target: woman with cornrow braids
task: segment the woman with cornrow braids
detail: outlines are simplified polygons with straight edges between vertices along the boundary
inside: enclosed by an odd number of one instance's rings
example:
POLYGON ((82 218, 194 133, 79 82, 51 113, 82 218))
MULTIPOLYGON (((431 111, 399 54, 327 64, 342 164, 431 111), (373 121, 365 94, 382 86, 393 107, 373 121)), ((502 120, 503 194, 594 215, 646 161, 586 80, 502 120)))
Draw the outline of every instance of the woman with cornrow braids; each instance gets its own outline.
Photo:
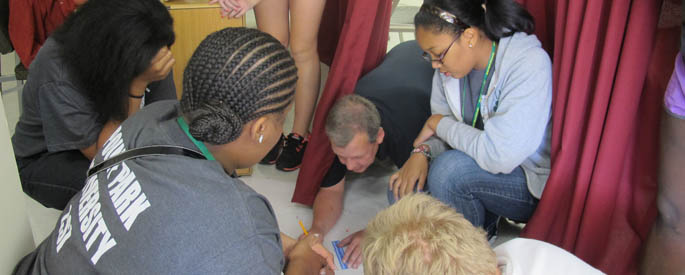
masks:
POLYGON ((174 100, 160 101, 139 111, 119 127, 96 155, 85 186, 68 204, 52 234, 33 252, 24 258, 15 269, 15 274, 41 274, 48 270, 52 274, 281 274, 331 274, 334 266, 332 255, 322 247, 320 235, 312 234, 298 242, 280 232, 274 213, 268 201, 238 179, 231 176, 236 169, 249 167, 260 161, 279 139, 284 118, 292 103, 297 75, 297 69, 288 51, 274 38, 255 29, 227 28, 210 35, 199 45, 184 71, 184 92, 180 103, 174 100))

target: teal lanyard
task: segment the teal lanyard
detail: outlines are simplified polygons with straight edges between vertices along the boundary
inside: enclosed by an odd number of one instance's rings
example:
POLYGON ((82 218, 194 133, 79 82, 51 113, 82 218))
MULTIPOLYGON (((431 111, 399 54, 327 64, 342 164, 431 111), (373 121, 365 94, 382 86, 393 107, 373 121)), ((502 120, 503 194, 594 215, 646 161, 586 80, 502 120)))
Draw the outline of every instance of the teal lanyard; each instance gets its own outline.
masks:
MULTIPOLYGON (((493 42, 490 56, 486 70, 483 79, 478 96, 479 98, 476 105, 474 114, 472 122, 472 127, 476 128, 476 124, 480 109, 481 102, 483 97, 483 94, 485 87, 491 68, 494 59, 496 47, 496 42, 493 42)), ((466 75, 462 80, 463 84, 462 91, 462 111, 461 109, 462 118, 464 118, 464 112, 466 88, 466 75)))
POLYGON ((215 160, 214 156, 211 153, 205 145, 201 142, 197 140, 190 134, 188 125, 183 118, 184 117, 178 117, 177 121, 178 123, 185 133, 190 139, 198 148, 203 154, 207 160, 215 160))

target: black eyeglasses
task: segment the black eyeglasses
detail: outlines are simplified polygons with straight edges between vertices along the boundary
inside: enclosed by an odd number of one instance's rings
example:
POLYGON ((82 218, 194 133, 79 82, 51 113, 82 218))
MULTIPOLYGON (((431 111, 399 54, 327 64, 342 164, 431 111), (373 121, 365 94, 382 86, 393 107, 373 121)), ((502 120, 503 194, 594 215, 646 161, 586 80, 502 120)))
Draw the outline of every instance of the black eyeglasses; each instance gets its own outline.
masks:
POLYGON ((438 59, 432 59, 429 53, 425 52, 424 51, 422 55, 423 59, 430 63, 435 62, 439 62, 437 63, 443 64, 443 60, 445 56, 451 47, 456 41, 458 39, 458 35, 450 44, 447 48, 447 49, 442 52, 438 57, 438 59))
POLYGON ((455 38, 445 51, 440 54, 438 59, 432 59, 429 53, 425 52, 421 56, 428 62, 438 62, 443 65, 443 60, 445 56, 451 47, 458 38, 463 30, 469 28, 469 25, 463 22, 453 14, 442 9, 432 4, 423 4, 420 9, 419 13, 426 13, 435 16, 448 23, 456 26, 455 31, 455 38))

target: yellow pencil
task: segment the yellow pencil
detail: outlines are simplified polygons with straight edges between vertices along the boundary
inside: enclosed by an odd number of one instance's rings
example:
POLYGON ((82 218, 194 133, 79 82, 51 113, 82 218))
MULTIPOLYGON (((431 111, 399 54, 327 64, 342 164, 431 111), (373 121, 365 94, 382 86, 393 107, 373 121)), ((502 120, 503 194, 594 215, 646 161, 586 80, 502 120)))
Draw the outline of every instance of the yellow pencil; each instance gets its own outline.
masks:
POLYGON ((301 220, 299 220, 299 224, 301 227, 305 235, 305 236, 309 234, 308 233, 301 220))

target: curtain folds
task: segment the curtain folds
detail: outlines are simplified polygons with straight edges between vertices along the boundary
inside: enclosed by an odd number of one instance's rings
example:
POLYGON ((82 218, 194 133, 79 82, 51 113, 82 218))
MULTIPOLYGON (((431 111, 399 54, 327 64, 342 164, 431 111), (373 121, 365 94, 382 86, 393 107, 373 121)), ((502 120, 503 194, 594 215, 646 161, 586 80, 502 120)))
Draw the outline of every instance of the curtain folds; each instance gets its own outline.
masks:
POLYGON ((357 80, 364 74, 379 65, 386 53, 391 9, 391 0, 328 0, 325 6, 318 38, 319 55, 322 62, 330 66, 328 77, 316 108, 311 135, 299 173, 292 201, 308 205, 312 205, 322 179, 333 161, 334 156, 324 129, 325 117, 337 98, 353 93, 357 80))
MULTIPOLYGON (((655 215, 654 201, 656 181, 654 165, 657 161, 656 148, 659 135, 644 135, 645 132, 658 133, 658 117, 660 110, 659 91, 645 88, 645 82, 654 42, 661 1, 589 1, 560 0, 542 4, 548 8, 530 7, 537 22, 553 22, 553 45, 544 45, 553 57, 554 83, 552 152, 552 172, 537 210, 523 232, 523 236, 543 240, 560 246, 609 274, 635 274, 642 242, 650 229, 655 215), (648 169, 638 169, 645 164, 648 169)), ((542 28, 540 35, 543 43, 550 43, 549 29, 542 28)), ((527 7, 541 3, 535 1, 524 1, 527 7)))

